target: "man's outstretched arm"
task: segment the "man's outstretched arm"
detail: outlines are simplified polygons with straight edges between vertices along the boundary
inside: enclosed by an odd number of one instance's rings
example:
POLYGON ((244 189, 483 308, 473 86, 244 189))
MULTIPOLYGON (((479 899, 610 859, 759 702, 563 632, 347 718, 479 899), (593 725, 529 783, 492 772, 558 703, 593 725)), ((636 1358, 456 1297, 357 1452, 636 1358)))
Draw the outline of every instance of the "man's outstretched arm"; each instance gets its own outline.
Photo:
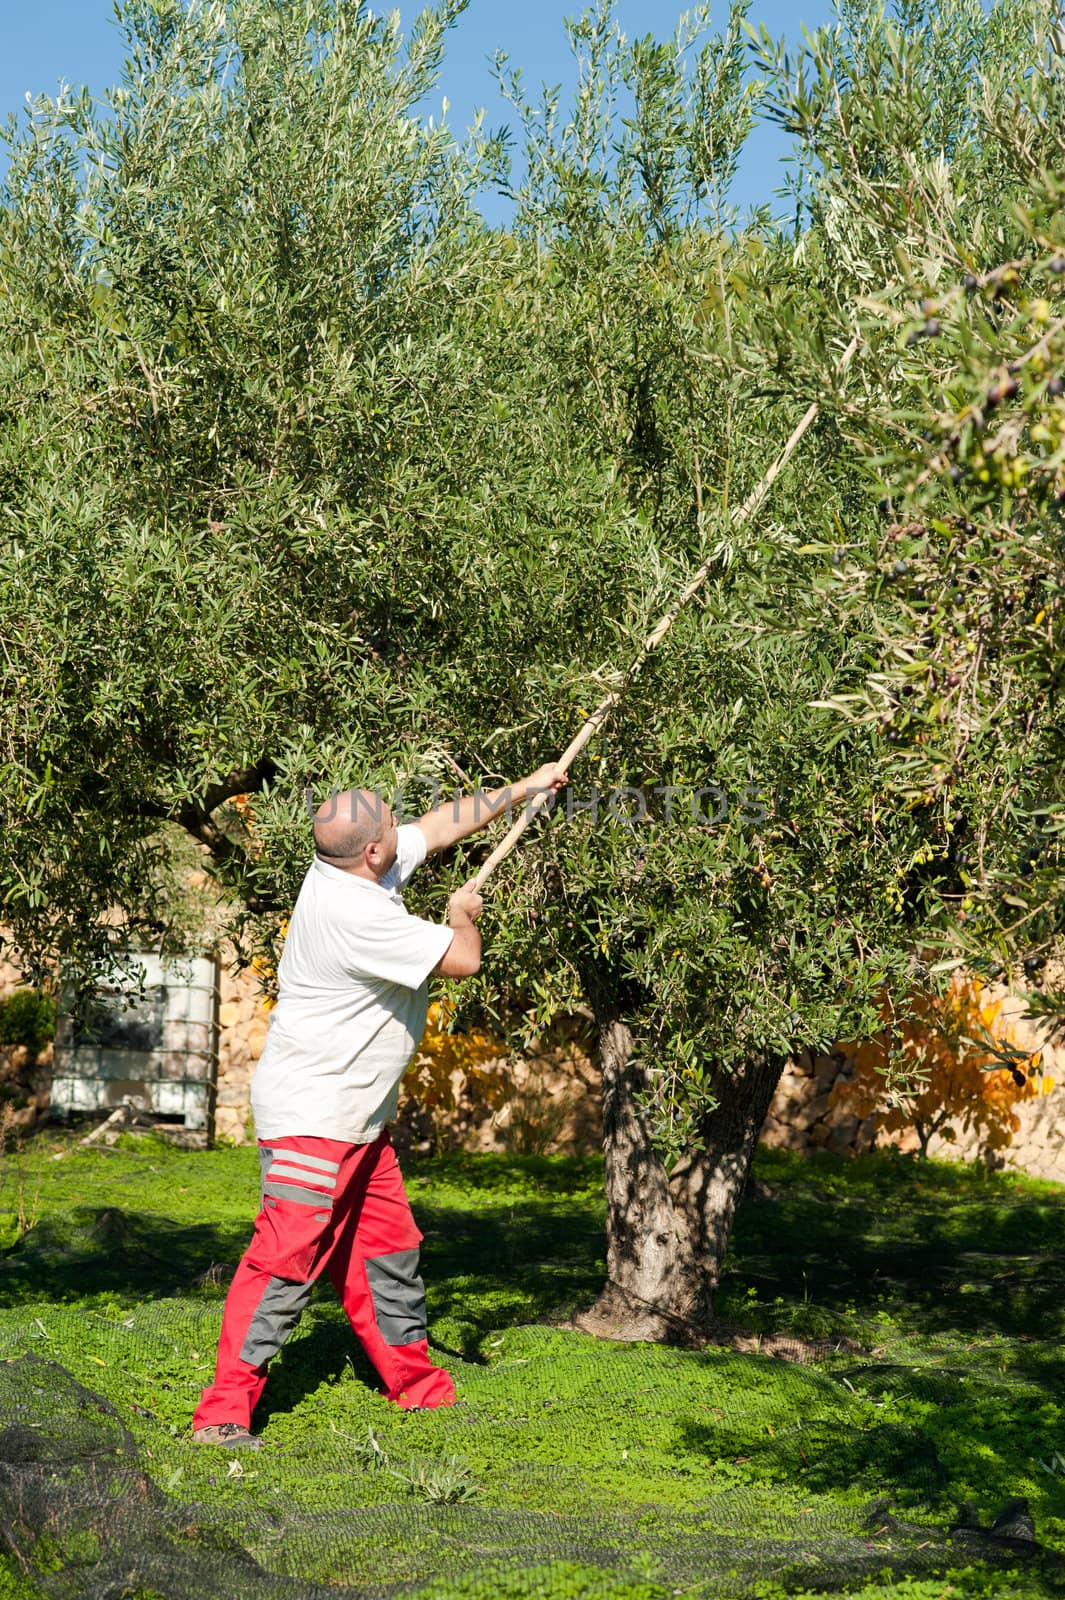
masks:
POLYGON ((474 794, 455 798, 446 802, 419 818, 416 824, 426 836, 428 854, 445 849, 506 814, 509 805, 512 809, 522 806, 535 793, 545 791, 556 793, 568 783, 568 774, 555 763, 547 763, 535 772, 510 785, 490 791, 478 789, 474 794))

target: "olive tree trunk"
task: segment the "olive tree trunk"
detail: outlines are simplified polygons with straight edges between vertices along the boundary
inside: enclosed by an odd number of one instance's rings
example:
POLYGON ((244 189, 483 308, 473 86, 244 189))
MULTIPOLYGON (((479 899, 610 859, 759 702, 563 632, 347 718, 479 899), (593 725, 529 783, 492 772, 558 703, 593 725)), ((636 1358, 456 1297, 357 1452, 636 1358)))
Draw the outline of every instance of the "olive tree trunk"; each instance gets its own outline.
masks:
POLYGON ((742 1194, 759 1134, 782 1071, 782 1059, 752 1059, 739 1074, 723 1076, 716 1090, 720 1102, 702 1130, 701 1148, 682 1158, 670 1172, 653 1144, 637 1098, 646 1085, 643 1069, 633 1056, 631 1031, 615 1014, 598 1017, 603 1096, 608 1242, 607 1281, 596 1305, 575 1320, 583 1330, 605 1337, 686 1343, 699 1342, 713 1329, 713 1295, 719 1279, 737 1204, 742 1194))

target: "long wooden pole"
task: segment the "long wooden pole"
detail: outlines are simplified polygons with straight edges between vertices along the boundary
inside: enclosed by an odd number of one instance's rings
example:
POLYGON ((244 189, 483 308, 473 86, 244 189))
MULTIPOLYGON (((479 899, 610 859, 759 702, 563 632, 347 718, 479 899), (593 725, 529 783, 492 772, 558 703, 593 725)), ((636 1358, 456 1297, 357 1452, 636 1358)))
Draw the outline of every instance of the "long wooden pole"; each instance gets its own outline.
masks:
MULTIPOLYGON (((744 502, 731 513, 731 520, 737 527, 746 524, 760 509, 775 482, 820 412, 819 403, 813 401, 761 480, 744 502)), ((705 582, 715 565, 715 557, 710 557, 700 567, 642 644, 626 677, 626 683, 632 679, 674 624, 684 608, 705 582)), ((472 882, 480 890, 495 869, 512 851, 530 824, 553 796, 551 791, 542 791, 529 799, 519 817, 483 863, 472 882)), ((623 697, 623 688, 610 690, 590 715, 558 759, 559 768, 566 770, 600 729, 623 697)), ((858 348, 859 340, 856 334, 839 361, 838 372, 842 376, 858 348)))

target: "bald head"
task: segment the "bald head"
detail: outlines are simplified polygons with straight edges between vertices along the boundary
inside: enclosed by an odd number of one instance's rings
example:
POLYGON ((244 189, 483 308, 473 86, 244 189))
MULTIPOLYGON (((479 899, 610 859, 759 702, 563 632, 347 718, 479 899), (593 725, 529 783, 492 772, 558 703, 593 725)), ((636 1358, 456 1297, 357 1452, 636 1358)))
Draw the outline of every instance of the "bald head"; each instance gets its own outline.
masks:
POLYGON ((362 862, 367 846, 380 843, 392 822, 391 810, 381 797, 366 789, 355 789, 332 795, 317 809, 313 822, 315 849, 318 855, 332 861, 355 864, 362 862))

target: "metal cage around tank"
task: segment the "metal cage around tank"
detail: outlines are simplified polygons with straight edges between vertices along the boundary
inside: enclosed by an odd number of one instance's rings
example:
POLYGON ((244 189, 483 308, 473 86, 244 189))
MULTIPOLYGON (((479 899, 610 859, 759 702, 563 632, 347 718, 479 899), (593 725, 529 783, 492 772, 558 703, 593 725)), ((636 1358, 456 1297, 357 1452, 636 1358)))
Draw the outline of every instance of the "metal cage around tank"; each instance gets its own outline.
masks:
POLYGON ((164 958, 154 954, 130 953, 117 960, 113 972, 102 979, 91 993, 76 998, 69 990, 61 993, 58 1009, 51 1099, 54 1108, 62 1112, 109 1111, 127 1100, 160 1118, 181 1118, 187 1130, 209 1133, 213 1122, 218 1062, 219 967, 215 960, 200 957, 164 958))

